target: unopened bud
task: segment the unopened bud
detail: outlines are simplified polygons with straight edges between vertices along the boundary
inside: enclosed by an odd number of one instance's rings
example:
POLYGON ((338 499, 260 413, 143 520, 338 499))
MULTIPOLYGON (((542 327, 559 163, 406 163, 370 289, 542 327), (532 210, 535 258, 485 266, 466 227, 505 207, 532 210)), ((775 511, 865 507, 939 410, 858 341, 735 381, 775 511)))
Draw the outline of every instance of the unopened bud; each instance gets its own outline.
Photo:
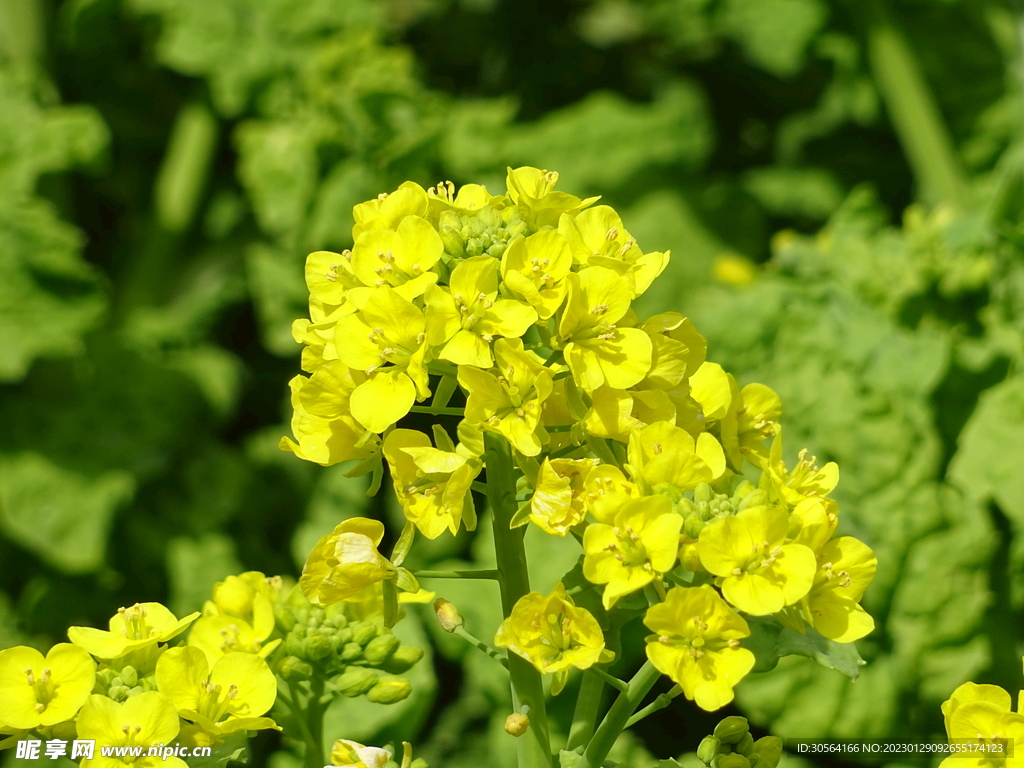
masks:
POLYGON ((316 632, 305 640, 306 656, 313 660, 320 660, 325 658, 332 653, 331 640, 325 635, 316 632))
POLYGON ((685 519, 683 530, 686 536, 692 539, 697 539, 705 524, 698 516, 694 515, 685 519))
POLYGON ((506 719, 504 726, 505 731, 509 734, 515 737, 519 737, 525 734, 530 724, 528 715, 517 713, 511 713, 506 719))
POLYGON ((118 676, 121 680, 122 684, 130 688, 135 686, 138 681, 138 676, 135 668, 127 664, 120 672, 118 676))
POLYGON ((455 606, 450 602, 439 597, 434 603, 434 609, 441 627, 447 632, 452 633, 466 622, 455 606))
POLYGON ((348 642, 343 647, 341 651, 341 659, 344 661, 352 661, 361 657, 363 652, 362 646, 355 642, 348 642))
POLYGON ((723 755, 720 756, 717 768, 751 768, 748 758, 738 753, 723 755))
POLYGON ((753 738, 749 732, 747 732, 742 737, 739 742, 736 743, 734 748, 736 752, 748 757, 749 758, 753 752, 753 746, 754 742, 753 738))
POLYGON ((753 747, 754 752, 760 756, 760 762, 764 763, 767 768, 777 768, 782 755, 782 741, 779 737, 773 736, 765 736, 754 742, 753 747))
POLYGON ((706 765, 710 765, 712 761, 717 754, 720 746, 720 741, 713 736, 706 736, 700 743, 697 750, 697 757, 706 765))
POLYGON ((364 658, 371 664, 375 666, 381 665, 388 661, 397 650, 401 644, 399 639, 392 634, 388 633, 374 638, 365 646, 363 654, 364 658))
POLYGON ((744 734, 748 732, 749 728, 748 722, 746 718, 739 716, 731 716, 723 719, 714 729, 714 736, 720 740, 723 744, 734 744, 740 741, 744 734))
POLYGON ((398 677, 384 677, 367 693, 367 698, 371 701, 376 703, 389 704, 396 703, 408 697, 411 692, 411 684, 405 679, 398 677))
POLYGON ((715 497, 714 491, 708 483, 699 483, 694 491, 694 499, 698 501, 709 502, 715 497))
POLYGON ((379 679, 376 672, 369 669, 357 667, 350 667, 334 681, 334 685, 342 696, 354 697, 364 694, 376 685, 379 679))
POLYGON ((361 646, 364 646, 377 636, 377 628, 371 623, 367 623, 353 627, 353 641, 357 643, 361 646))
POLYGON ((280 676, 285 680, 292 680, 305 679, 312 676, 313 670, 311 666, 296 656, 286 656, 282 661, 279 670, 280 676))
POLYGON ((397 675, 406 672, 423 658, 424 653, 422 649, 412 646, 400 646, 390 658, 381 668, 386 672, 397 675))

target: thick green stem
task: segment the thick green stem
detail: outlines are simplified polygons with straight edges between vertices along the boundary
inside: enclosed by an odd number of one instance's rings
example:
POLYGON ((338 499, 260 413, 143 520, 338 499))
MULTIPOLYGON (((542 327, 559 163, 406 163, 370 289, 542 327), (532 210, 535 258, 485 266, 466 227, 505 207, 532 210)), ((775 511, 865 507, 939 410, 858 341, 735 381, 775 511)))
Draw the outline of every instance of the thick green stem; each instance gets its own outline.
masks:
MULTIPOLYGON (((493 533, 503 615, 508 617, 517 601, 531 591, 524 542, 524 529, 511 529, 511 521, 517 509, 514 464, 510 446, 504 438, 492 433, 484 432, 488 496, 493 518, 493 533)), ((526 733, 517 739, 519 768, 551 768, 551 751, 541 675, 532 664, 515 654, 509 652, 508 657, 514 710, 519 712, 524 705, 529 707, 530 726, 526 733)))
POLYGON ((577 768, 598 768, 604 761, 619 735, 623 732, 636 709, 661 675, 651 662, 647 661, 630 681, 626 691, 621 692, 606 715, 587 748, 577 768))
POLYGON ((597 719, 599 713, 604 684, 603 680, 591 670, 584 671, 579 693, 567 742, 566 749, 572 751, 590 742, 593 737, 597 719))
POLYGON ((869 5, 868 49, 870 66, 895 130, 917 180, 922 198, 928 202, 959 205, 963 202, 966 186, 952 139, 910 45, 878 0, 869 5))

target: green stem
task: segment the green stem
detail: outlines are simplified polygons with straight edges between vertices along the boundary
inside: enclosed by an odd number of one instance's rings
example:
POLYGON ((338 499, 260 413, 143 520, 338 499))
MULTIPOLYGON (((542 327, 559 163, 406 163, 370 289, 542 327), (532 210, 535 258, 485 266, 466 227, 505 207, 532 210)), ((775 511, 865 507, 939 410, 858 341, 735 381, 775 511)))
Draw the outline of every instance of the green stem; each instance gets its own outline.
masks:
POLYGON ((604 685, 603 680, 597 675, 593 667, 584 671, 566 747, 567 750, 572 751, 590 742, 593 737, 600 706, 604 685))
POLYGON ((677 684, 667 692, 661 694, 650 704, 634 714, 627 722, 626 727, 627 729, 646 717, 669 706, 674 698, 682 693, 682 688, 677 684))
POLYGON ((628 689, 628 683, 612 675, 597 667, 592 667, 590 671, 604 682, 609 684, 614 688, 620 691, 624 691, 628 689))
POLYGON ((598 768, 604 761, 619 735, 623 732, 637 707, 661 675, 649 659, 630 681, 627 690, 620 693, 600 725, 576 768, 598 768))
POLYGON ((500 663, 507 669, 509 660, 496 649, 484 643, 470 633, 463 626, 459 626, 454 629, 453 633, 467 641, 474 647, 483 652, 500 663))
POLYGON ((443 415, 464 416, 464 409, 460 407, 445 407, 423 406, 412 406, 410 411, 414 413, 422 413, 432 415, 443 415))
POLYGON ((474 579, 497 580, 500 573, 496 570, 482 570, 422 570, 414 571, 413 574, 417 579, 428 578, 457 579, 474 579))
MULTIPOLYGON (((493 517, 493 532, 503 614, 507 618, 518 600, 530 592, 529 577, 524 542, 524 528, 513 529, 509 526, 517 508, 515 501, 516 488, 513 459, 510 446, 502 436, 487 432, 484 436, 487 474, 488 497, 493 517)), ((529 706, 530 727, 525 734, 517 739, 518 768, 551 768, 551 753, 543 688, 541 675, 531 663, 515 654, 508 654, 514 712, 520 712, 525 704, 529 706)))
POLYGON ((870 66, 895 130, 920 187, 921 196, 929 203, 963 204, 966 185, 953 142, 937 105, 910 45, 880 2, 876 0, 869 5, 868 52, 870 66))

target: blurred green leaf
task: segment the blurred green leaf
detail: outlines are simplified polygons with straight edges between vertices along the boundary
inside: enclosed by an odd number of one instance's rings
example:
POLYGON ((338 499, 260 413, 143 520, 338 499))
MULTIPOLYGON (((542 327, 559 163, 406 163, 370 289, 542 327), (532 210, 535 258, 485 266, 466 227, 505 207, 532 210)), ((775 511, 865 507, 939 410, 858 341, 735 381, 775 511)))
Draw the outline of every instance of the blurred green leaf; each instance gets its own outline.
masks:
POLYGON ((766 672, 775 668, 782 657, 792 655, 800 655, 814 660, 826 668, 837 670, 852 680, 856 680, 864 663, 857 651, 854 643, 841 644, 823 637, 811 627, 804 635, 783 627, 772 617, 761 617, 751 616, 746 619, 752 633, 740 643, 752 651, 756 658, 754 672, 766 672))
POLYGON ((242 572, 243 568, 237 561, 234 543, 229 537, 214 532, 198 538, 176 537, 168 544, 167 559, 167 569, 171 584, 170 608, 175 615, 180 616, 202 609, 204 602, 210 599, 212 587, 230 575, 242 572))

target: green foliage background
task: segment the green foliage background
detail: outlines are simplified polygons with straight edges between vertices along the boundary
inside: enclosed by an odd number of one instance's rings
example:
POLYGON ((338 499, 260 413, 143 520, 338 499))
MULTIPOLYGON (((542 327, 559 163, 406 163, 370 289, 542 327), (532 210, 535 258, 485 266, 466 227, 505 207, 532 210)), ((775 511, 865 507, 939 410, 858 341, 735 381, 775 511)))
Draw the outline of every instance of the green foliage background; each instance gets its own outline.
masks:
MULTIPOLYGON (((305 313, 302 264, 307 251, 350 246, 351 206, 411 178, 427 186, 441 179, 501 186, 507 164, 558 169, 561 189, 605 196, 647 250, 672 248, 671 266, 643 300, 642 311, 682 310, 709 337, 709 355, 746 381, 763 381, 784 399, 787 447, 841 463, 842 527, 877 550, 880 571, 865 601, 879 628, 857 646, 868 663, 857 682, 795 656, 740 685, 736 707, 760 730, 785 736, 928 737, 942 732, 939 704, 964 680, 1021 688, 1024 633, 1024 169, 1022 10, 1009 0, 245 0, 3 0, 0 4, 0 646, 59 642, 69 624, 96 623, 136 600, 162 599, 178 612, 198 608, 213 582, 243 568, 295 575, 314 540, 347 515, 401 516, 387 496, 367 500, 363 484, 276 450, 288 416, 286 382, 299 368, 289 322, 305 313), (716 280, 724 259, 757 275, 739 287, 716 280)), ((510 765, 511 739, 501 731, 509 695, 493 662, 454 643, 420 613, 399 625, 404 641, 434 644, 409 700, 395 707, 341 701, 328 716, 328 734, 380 742, 408 737, 434 766, 510 765)), ((691 749, 715 721, 678 702, 618 745, 616 759, 633 768, 691 749)), ((488 585, 458 583, 442 589, 484 637, 501 619, 488 585)), ((418 565, 493 558, 484 535, 457 544, 447 537, 417 548, 418 565)), ((573 564, 552 540, 530 533, 538 589, 547 589, 573 564)), ((254 764, 292 768, 290 744, 264 734, 255 743, 254 764)), ((626 639, 623 672, 639 658, 640 636, 626 639)), ((555 706, 555 729, 571 715, 555 706)))

